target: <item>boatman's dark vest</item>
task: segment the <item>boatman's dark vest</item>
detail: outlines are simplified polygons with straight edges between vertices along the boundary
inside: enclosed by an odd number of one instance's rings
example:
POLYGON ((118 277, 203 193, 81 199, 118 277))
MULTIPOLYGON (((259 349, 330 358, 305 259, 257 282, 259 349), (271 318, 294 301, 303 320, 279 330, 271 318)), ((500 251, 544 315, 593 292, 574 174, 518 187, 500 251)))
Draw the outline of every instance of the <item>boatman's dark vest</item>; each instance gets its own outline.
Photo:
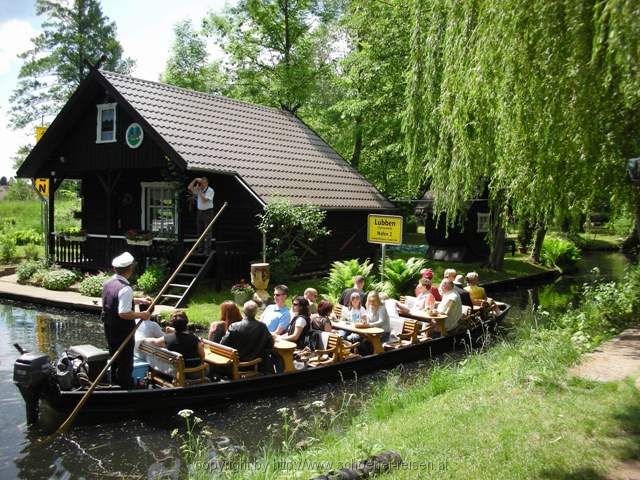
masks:
MULTIPOLYGON (((120 291, 129 285, 124 281, 116 276, 105 283, 103 287, 102 298, 102 308, 101 319, 111 330, 115 334, 127 334, 135 327, 135 322, 121 319, 118 312, 118 296, 120 291)), ((133 311, 133 302, 132 309, 133 311)))

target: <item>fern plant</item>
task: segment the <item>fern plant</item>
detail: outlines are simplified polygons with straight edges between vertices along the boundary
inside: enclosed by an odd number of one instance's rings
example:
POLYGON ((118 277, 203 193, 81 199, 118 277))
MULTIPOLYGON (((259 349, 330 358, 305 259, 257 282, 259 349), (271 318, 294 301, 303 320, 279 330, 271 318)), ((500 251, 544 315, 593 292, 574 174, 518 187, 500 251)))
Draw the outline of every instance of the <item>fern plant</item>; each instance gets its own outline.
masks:
POLYGON ((329 296, 333 302, 339 297, 344 289, 352 287, 354 282, 354 278, 358 275, 362 275, 365 279, 365 292, 369 289, 373 283, 373 278, 371 275, 373 264, 367 259, 361 264, 357 258, 352 260, 337 261, 332 264, 331 269, 327 278, 326 287, 329 296))
POLYGON ((406 260, 399 258, 385 261, 383 274, 384 276, 384 281, 378 283, 373 287, 377 290, 385 293, 392 298, 397 298, 402 295, 408 295, 412 294, 415 284, 420 277, 420 270, 426 267, 426 259, 411 257, 406 260))

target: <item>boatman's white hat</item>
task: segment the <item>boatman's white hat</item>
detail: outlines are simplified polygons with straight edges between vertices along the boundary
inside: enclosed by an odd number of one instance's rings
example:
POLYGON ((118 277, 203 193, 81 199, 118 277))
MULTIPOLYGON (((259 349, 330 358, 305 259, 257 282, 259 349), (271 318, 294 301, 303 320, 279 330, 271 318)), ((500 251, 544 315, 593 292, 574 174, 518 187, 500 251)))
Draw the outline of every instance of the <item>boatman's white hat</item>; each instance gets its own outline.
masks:
POLYGON ((129 252, 125 252, 120 255, 114 258, 112 262, 112 266, 116 268, 126 268, 134 263, 134 258, 129 252))

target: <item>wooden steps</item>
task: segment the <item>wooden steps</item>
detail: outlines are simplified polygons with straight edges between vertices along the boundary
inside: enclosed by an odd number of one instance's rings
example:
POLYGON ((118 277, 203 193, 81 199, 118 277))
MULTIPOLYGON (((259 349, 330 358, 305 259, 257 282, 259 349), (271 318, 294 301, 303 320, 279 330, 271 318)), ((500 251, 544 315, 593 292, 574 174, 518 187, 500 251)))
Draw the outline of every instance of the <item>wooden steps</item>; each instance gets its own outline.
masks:
POLYGON ((169 284, 167 290, 161 297, 160 304, 176 308, 182 308, 186 303, 186 301, 199 281, 204 277, 212 265, 215 254, 214 250, 207 256, 194 254, 188 259, 189 261, 184 263, 181 270, 175 275, 183 278, 178 282, 169 284))

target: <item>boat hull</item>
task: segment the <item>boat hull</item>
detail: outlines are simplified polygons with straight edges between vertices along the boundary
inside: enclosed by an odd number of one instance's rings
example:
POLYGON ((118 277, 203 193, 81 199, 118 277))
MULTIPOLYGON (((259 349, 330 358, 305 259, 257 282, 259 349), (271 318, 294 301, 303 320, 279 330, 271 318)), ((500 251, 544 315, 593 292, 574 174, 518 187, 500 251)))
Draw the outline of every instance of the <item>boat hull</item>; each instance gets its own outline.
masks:
MULTIPOLYGON (((488 332, 494 329, 506 315, 510 306, 505 306, 504 310, 496 317, 472 329, 455 336, 438 338, 431 341, 360 358, 324 366, 300 370, 293 373, 283 373, 231 381, 224 381, 180 388, 128 390, 96 390, 83 407, 83 417, 99 417, 104 419, 106 415, 121 416, 141 414, 161 410, 176 410, 187 408, 207 406, 211 407, 231 401, 245 401, 268 395, 284 395, 291 394, 300 389, 317 386, 323 383, 336 382, 359 375, 383 369, 392 368, 401 364, 432 358, 452 351, 468 349, 470 345, 477 346, 488 332)), ((85 391, 61 391, 52 381, 42 394, 42 398, 55 410, 63 414, 70 412, 84 395, 85 391)))

